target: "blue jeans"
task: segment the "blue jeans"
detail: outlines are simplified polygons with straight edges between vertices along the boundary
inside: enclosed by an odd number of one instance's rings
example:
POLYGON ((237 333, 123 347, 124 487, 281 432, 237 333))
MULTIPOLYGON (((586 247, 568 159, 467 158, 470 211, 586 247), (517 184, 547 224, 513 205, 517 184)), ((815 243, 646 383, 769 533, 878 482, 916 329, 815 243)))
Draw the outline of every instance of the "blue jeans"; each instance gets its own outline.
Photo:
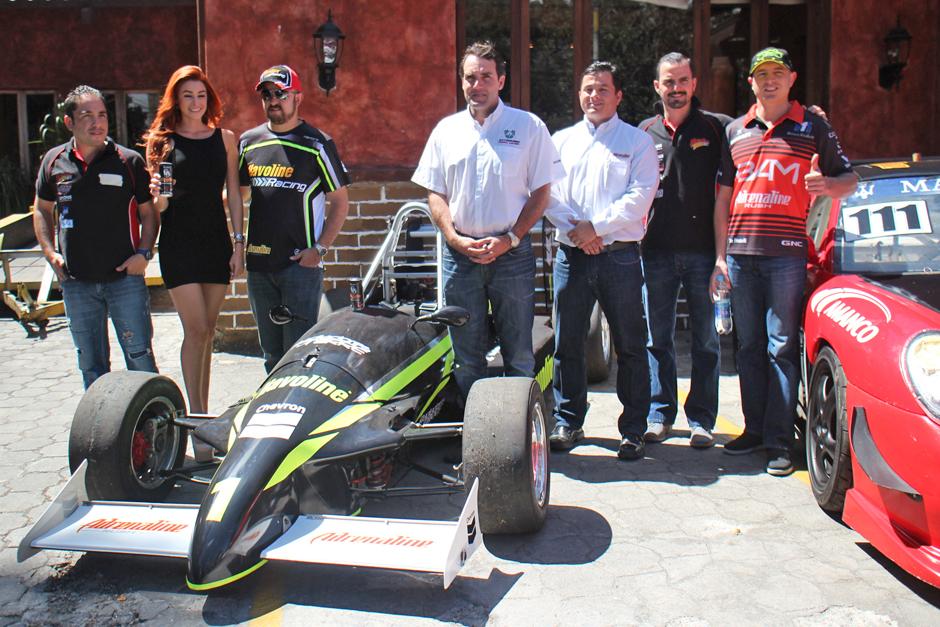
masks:
POLYGON ((617 424, 621 435, 641 436, 645 430, 650 397, 649 372, 646 354, 646 328, 643 321, 642 288, 643 281, 638 246, 632 245, 623 249, 589 256, 577 248, 561 245, 556 252, 553 273, 554 284, 555 344, 553 387, 556 423, 574 428, 582 428, 587 410, 587 384, 585 358, 585 346, 594 302, 598 301, 607 318, 617 356, 617 394, 623 408, 617 424))
POLYGON ((731 255, 727 260, 732 287, 732 313, 738 341, 737 361, 746 432, 763 437, 766 448, 790 450, 793 443, 798 384, 800 376, 799 351, 799 328, 806 274, 806 257, 777 257, 753 255, 731 255))
POLYGON ((250 305, 258 327, 259 342, 263 353, 266 372, 270 373, 283 356, 317 321, 322 289, 323 267, 309 268, 293 262, 289 266, 277 272, 262 272, 252 271, 247 273, 247 286, 250 305), (269 311, 273 306, 284 304, 299 318, 285 325, 276 325, 269 319, 269 311))
POLYGON ((110 347, 107 326, 109 314, 123 353, 128 370, 157 372, 152 346, 153 329, 150 314, 149 294, 143 276, 127 275, 114 281, 98 282, 69 279, 61 283, 64 304, 78 358, 78 365, 83 377, 83 382, 86 389, 99 377, 110 371, 110 347))
POLYGON ((676 308, 680 284, 685 288, 692 333, 691 359, 692 363, 690 391, 683 408, 690 427, 701 426, 711 431, 714 427, 717 413, 720 357, 720 342, 714 323, 714 312, 709 292, 709 283, 715 260, 714 255, 702 253, 643 250, 643 260, 645 305, 650 338, 647 345, 651 385, 651 400, 647 422, 670 425, 675 422, 677 411, 677 377, 675 344, 676 308))
POLYGON ((491 308, 504 365, 504 373, 508 376, 534 377, 534 360, 532 340, 532 330, 534 319, 534 286, 535 260, 529 237, 525 237, 515 249, 511 249, 490 264, 484 265, 473 262, 467 257, 445 245, 443 255, 444 297, 446 304, 463 307, 470 312, 470 318, 464 326, 450 329, 456 364, 455 378, 464 398, 474 382, 486 376, 486 354, 490 346, 487 314, 491 308))

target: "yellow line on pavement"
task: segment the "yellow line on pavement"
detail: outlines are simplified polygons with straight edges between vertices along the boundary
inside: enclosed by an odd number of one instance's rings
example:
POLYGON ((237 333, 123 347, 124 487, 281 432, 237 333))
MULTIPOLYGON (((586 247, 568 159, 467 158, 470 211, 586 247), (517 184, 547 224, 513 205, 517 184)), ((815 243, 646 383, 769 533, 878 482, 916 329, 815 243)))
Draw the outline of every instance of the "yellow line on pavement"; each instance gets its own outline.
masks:
POLYGON ((741 434, 743 432, 743 428, 732 422, 726 418, 720 415, 716 416, 716 427, 715 431, 719 433, 736 436, 741 434))
MULTIPOLYGON (((743 432, 743 428, 725 417, 718 415, 716 418, 715 433, 735 436, 739 435, 743 432)), ((810 485, 810 481, 808 471, 804 470, 796 470, 792 476, 808 486, 810 485)), ((684 404, 689 391, 680 389, 678 392, 679 399, 678 400, 679 404, 684 404)))
POLYGON ((278 607, 278 608, 256 618, 250 620, 247 624, 251 627, 280 627, 283 623, 283 607, 278 607))

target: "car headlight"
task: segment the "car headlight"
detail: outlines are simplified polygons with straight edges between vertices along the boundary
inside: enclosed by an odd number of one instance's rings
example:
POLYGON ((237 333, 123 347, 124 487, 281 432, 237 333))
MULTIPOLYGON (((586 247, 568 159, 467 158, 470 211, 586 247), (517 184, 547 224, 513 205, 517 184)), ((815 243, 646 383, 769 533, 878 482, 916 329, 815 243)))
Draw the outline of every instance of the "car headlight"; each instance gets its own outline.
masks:
POLYGON ((940 420, 940 332, 930 331, 915 336, 909 343, 905 352, 904 362, 908 384, 921 404, 935 419, 940 420))

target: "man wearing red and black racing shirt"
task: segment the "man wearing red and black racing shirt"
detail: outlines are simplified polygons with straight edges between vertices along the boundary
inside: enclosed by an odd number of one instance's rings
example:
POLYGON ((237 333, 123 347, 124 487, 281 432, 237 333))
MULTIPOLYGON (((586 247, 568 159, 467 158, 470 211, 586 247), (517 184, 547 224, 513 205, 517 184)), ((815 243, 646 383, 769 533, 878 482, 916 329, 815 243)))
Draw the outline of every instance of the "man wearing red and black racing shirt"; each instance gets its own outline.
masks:
POLYGON ((804 283, 807 245, 805 221, 811 194, 844 197, 854 192, 858 180, 833 131, 826 120, 787 98, 797 76, 787 51, 779 48, 764 48, 751 59, 749 82, 757 100, 748 113, 726 127, 736 175, 728 218, 716 215, 716 232, 727 231, 726 249, 718 244, 716 268, 712 278, 713 293, 717 276, 723 273, 732 286, 732 306, 738 341, 737 359, 745 426, 744 434, 725 445, 726 454, 746 454, 764 447, 767 452, 767 473, 784 477, 793 471, 791 459, 799 368, 799 320, 804 283))

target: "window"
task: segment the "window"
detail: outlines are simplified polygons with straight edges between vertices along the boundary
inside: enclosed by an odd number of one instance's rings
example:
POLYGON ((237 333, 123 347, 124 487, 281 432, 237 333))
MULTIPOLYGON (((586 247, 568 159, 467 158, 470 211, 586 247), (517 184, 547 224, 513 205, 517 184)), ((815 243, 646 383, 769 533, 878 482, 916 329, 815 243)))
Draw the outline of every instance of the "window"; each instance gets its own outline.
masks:
POLYGON ((837 248, 836 267, 840 272, 871 275, 886 274, 935 274, 940 272, 940 195, 933 190, 939 178, 934 176, 881 179, 861 184, 854 195, 843 200, 837 231, 837 248))
MULTIPOLYGON (((48 115, 58 115, 56 107, 62 98, 51 92, 14 92, 0 93, 0 161, 6 163, 7 168, 18 167, 29 180, 35 178, 42 156, 48 148, 64 138, 48 133, 43 138, 42 129, 48 115)), ((103 91, 109 118, 109 134, 119 143, 137 149, 143 135, 152 121, 161 96, 157 91, 103 91)))
MULTIPOLYGON (((623 86, 623 99, 618 110, 620 117, 633 125, 652 115, 657 97, 653 89, 656 62, 666 53, 676 51, 691 56, 693 24, 692 11, 687 8, 672 8, 649 2, 625 0, 592 0, 591 57, 611 61, 619 67, 623 86)), ((584 68, 575 68, 578 73, 584 68)))
MULTIPOLYGON (((693 58, 698 82, 697 95, 707 109, 732 115, 745 113, 753 99, 747 80, 750 56, 768 44, 787 48, 801 76, 791 93, 796 100, 826 105, 825 67, 829 57, 828 39, 812 33, 825 33, 828 3, 823 0, 627 0, 457 0, 456 31, 458 60, 466 44, 481 38, 492 40, 508 60, 507 84, 501 95, 510 105, 537 113, 553 131, 582 116, 575 96, 579 74, 592 59, 610 60, 620 66, 624 85, 619 115, 633 125, 651 114, 656 98, 651 85, 656 61, 666 52, 679 51, 693 58)), ((464 101, 458 86, 458 110, 464 101)))
POLYGON ((152 122, 160 101, 160 94, 156 92, 127 92, 126 101, 126 144, 132 147, 138 146, 145 132, 152 122))
MULTIPOLYGON (((670 8, 645 0, 461 0, 458 5, 458 59, 465 45, 479 39, 491 39, 508 59, 509 71, 502 98, 517 107, 530 110, 541 118, 552 132, 567 126, 582 117, 576 94, 580 73, 594 57, 609 60, 620 66, 625 88, 619 115, 635 124, 651 113, 654 94, 652 89, 653 69, 660 55, 672 50, 691 53, 692 13, 688 8, 670 8)), ((463 106, 463 95, 458 93, 458 106, 463 106)))
POLYGON ((55 112, 55 99, 52 93, 44 94, 26 94, 25 100, 26 110, 26 122, 28 162, 30 174, 34 175, 37 171, 42 156, 48 147, 44 146, 40 131, 40 129, 47 117, 55 112))
POLYGON ((40 130, 46 117, 54 111, 54 94, 50 92, 0 92, 0 217, 13 213, 26 212, 32 199, 32 186, 44 149, 40 130))

